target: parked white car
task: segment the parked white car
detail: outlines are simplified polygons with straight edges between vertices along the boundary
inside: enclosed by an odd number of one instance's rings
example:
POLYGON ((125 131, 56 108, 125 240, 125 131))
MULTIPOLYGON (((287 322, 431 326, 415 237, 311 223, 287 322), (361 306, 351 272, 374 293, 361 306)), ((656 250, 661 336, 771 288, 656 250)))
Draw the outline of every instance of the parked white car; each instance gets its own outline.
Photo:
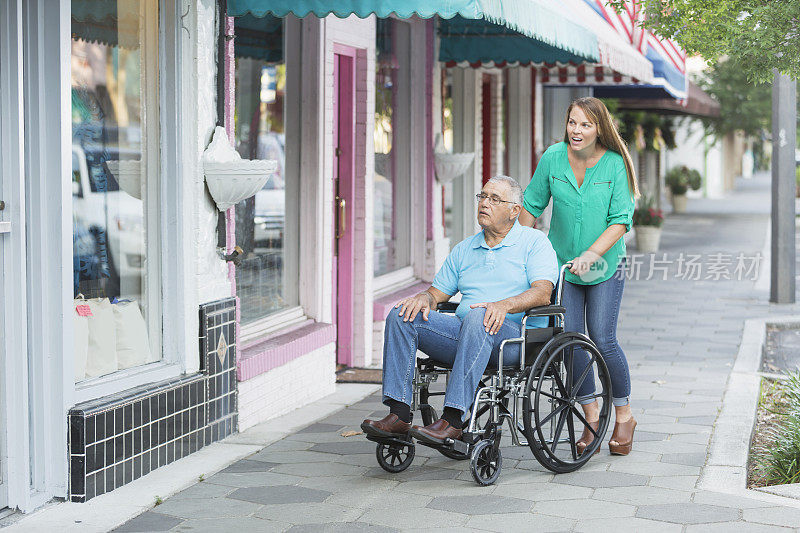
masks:
POLYGON ((73 214, 75 225, 86 229, 95 237, 95 253, 108 274, 111 287, 106 290, 116 294, 105 294, 109 297, 140 297, 142 288, 141 281, 144 270, 145 244, 142 201, 119 189, 117 182, 100 162, 100 152, 87 154, 80 145, 74 144, 72 148, 72 160, 73 214))

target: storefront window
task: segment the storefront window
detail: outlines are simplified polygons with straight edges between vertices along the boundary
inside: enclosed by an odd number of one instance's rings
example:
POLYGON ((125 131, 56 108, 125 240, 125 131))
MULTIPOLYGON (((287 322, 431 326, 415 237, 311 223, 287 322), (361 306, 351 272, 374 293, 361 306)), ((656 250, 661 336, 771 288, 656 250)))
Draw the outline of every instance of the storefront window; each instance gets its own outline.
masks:
POLYGON ((245 258, 236 270, 237 293, 240 299, 242 324, 252 323, 281 311, 298 305, 298 276, 296 268, 298 229, 291 212, 298 199, 286 191, 297 184, 298 176, 292 165, 287 165, 287 135, 299 135, 298 124, 286 124, 286 78, 287 72, 284 54, 283 19, 269 16, 264 18, 242 17, 236 21, 236 55, 235 136, 237 149, 243 158, 276 160, 279 168, 255 196, 236 205, 236 243, 244 250, 245 258))
POLYGON ((73 290, 75 299, 75 381, 81 381, 160 360, 159 334, 160 330, 158 254, 151 251, 158 241, 158 206, 157 187, 159 160, 157 0, 132 0, 124 2, 88 2, 72 0, 71 81, 72 125, 73 290))
MULTIPOLYGON (((442 127, 442 141, 444 149, 448 152, 453 153, 453 109, 452 86, 452 74, 450 69, 441 69, 441 76, 442 82, 441 97, 442 101, 441 103, 442 115, 441 119, 442 127)), ((443 187, 443 223, 445 236, 450 237, 453 232, 453 181, 446 183, 443 187)), ((451 247, 458 243, 450 241, 451 247)))
POLYGON ((410 206, 409 202, 408 167, 400 156, 404 155, 404 138, 409 135, 408 109, 407 96, 409 92, 408 53, 409 24, 389 19, 378 19, 376 50, 374 140, 374 159, 375 165, 374 180, 374 275, 378 276, 397 270, 410 264, 410 255, 408 234, 410 206))

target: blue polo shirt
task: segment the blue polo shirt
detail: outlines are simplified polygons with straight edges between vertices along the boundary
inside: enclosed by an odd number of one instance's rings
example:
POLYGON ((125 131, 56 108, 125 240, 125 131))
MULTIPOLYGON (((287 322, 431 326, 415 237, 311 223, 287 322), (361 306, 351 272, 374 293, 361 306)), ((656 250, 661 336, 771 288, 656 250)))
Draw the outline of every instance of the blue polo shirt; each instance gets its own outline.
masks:
MULTIPOLYGON (((463 320, 473 303, 494 302, 518 295, 529 289, 534 281, 547 280, 555 285, 559 273, 556 252, 548 239, 541 231, 516 223, 502 241, 493 247, 487 245, 483 231, 462 241, 453 248, 432 282, 432 286, 450 296, 461 292, 462 298, 455 314, 463 320)), ((530 327, 547 327, 548 317, 541 317, 527 321, 530 327)), ((521 324, 523 313, 507 314, 507 318, 521 324)))

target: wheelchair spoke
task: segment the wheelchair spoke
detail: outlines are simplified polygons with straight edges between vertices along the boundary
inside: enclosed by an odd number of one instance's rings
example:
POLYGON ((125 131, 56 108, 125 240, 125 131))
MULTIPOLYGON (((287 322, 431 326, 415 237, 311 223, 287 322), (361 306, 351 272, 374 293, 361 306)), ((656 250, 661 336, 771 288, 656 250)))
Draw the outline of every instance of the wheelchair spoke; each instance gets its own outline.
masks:
POLYGON ((567 416, 567 423, 569 439, 570 447, 573 461, 577 461, 578 457, 576 444, 574 422, 572 416, 568 411, 567 416))
POLYGON ((569 415, 569 411, 562 411, 561 415, 557 423, 553 438, 553 443, 551 451, 554 455, 560 440, 561 433, 563 429, 564 423, 567 417, 566 415, 569 415))
POLYGON ((569 397, 569 393, 568 393, 560 374, 559 370, 555 364, 551 364, 552 371, 554 381, 555 381, 557 386, 563 397, 569 397))
POLYGON ((560 406, 554 410, 543 419, 539 422, 539 426, 543 426, 552 419, 555 415, 559 414, 565 410, 568 406, 568 404, 567 404, 560 406))
POLYGON ((576 415, 583 425, 591 431, 595 438, 599 438, 600 436, 591 426, 580 411, 574 407, 571 407, 572 412, 576 415))
POLYGON ((539 391, 540 396, 541 395, 560 402, 563 403, 569 403, 569 401, 561 397, 543 391, 539 391))
POLYGON ((576 382, 571 392, 570 396, 571 400, 575 397, 572 392, 577 393, 577 392, 583 384, 587 377, 590 371, 595 360, 595 355, 593 354, 590 360, 583 371, 580 377, 576 382))

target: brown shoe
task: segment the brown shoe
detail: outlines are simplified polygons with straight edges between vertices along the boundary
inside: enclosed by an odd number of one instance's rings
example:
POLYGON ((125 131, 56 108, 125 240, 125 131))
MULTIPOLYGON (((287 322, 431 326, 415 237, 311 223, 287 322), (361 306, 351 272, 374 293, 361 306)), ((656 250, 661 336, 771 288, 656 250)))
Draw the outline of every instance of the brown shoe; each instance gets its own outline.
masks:
POLYGON ((631 417, 629 420, 623 423, 616 422, 614 428, 609 444, 609 449, 612 455, 628 455, 632 449, 632 445, 634 432, 637 423, 635 419, 631 417), (618 444, 613 444, 614 441, 618 444))
POLYGON ((462 436, 462 430, 455 428, 442 418, 429 425, 422 427, 414 425, 411 429, 409 434, 416 439, 435 444, 443 444, 446 438, 450 438, 456 440, 460 440, 462 436))
POLYGON ((395 414, 391 413, 380 420, 374 421, 366 418, 361 425, 362 430, 367 434, 380 437, 402 437, 406 435, 411 427, 411 424, 403 421, 395 414))
MULTIPOLYGON (((583 433, 580 438, 576 443, 577 452, 581 456, 586 448, 587 448, 594 442, 595 438, 594 434, 592 433, 586 425, 584 425, 583 433)), ((599 427, 599 419, 598 421, 590 422, 587 424, 592 428, 596 433, 599 427)), ((595 449, 595 454, 599 453, 600 449, 599 445, 596 451, 595 449)))

